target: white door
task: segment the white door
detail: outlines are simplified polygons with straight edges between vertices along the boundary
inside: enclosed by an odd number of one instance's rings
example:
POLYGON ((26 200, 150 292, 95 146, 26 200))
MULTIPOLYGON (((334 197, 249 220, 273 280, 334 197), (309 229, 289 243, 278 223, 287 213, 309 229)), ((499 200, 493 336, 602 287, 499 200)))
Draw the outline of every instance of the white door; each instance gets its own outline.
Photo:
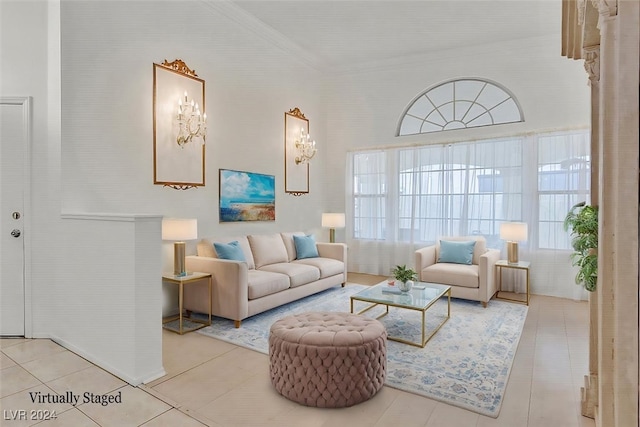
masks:
POLYGON ((0 336, 25 336, 25 240, 24 236, 25 214, 25 172, 28 168, 28 152, 30 133, 30 105, 29 98, 0 98, 0 336))

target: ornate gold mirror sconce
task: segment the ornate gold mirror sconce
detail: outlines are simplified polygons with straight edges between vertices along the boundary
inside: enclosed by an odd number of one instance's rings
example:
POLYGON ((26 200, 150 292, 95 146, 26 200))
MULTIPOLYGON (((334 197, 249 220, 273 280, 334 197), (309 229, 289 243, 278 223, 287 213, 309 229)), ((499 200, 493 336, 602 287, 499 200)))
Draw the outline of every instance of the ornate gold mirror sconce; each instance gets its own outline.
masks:
POLYGON ((154 63, 153 88, 153 109, 154 183, 176 189, 184 190, 205 185, 205 145, 207 129, 205 103, 205 82, 179 58, 172 62, 165 61, 161 64, 154 63))
POLYGON ((296 107, 285 113, 285 192, 297 196, 309 193, 309 165, 311 160, 317 152, 316 142, 310 138, 309 129, 309 121, 299 109, 296 107))

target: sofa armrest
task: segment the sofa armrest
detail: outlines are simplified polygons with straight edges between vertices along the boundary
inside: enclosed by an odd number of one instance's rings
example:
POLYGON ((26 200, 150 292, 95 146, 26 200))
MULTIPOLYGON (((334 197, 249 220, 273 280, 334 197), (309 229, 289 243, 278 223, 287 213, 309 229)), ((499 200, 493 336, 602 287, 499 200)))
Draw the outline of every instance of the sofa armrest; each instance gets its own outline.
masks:
POLYGON ((343 243, 333 243, 317 242, 316 245, 320 257, 334 259, 343 262, 343 268, 344 266, 343 275, 343 287, 346 282, 347 278, 347 245, 343 243))
MULTIPOLYGON (((186 256, 186 267, 188 271, 194 271, 212 274, 212 311, 216 315, 235 320, 242 320, 248 316, 248 266, 246 262, 235 261, 201 256, 186 256)), ((204 287, 187 286, 184 292, 184 305, 186 309, 201 312, 206 312, 208 308, 207 291, 204 287)))
POLYGON ((435 244, 430 246, 424 247, 415 251, 415 269, 418 276, 419 280, 423 280, 422 277, 422 270, 436 263, 436 248, 435 244))
POLYGON ((479 269, 479 285, 482 299, 486 302, 494 295, 496 291, 495 268, 495 264, 500 258, 501 252, 497 249, 489 249, 484 254, 480 256, 479 269))
POLYGON ((346 266, 347 260, 347 245, 343 243, 330 243, 318 242, 316 244, 318 251, 320 257, 335 259, 343 262, 346 266))

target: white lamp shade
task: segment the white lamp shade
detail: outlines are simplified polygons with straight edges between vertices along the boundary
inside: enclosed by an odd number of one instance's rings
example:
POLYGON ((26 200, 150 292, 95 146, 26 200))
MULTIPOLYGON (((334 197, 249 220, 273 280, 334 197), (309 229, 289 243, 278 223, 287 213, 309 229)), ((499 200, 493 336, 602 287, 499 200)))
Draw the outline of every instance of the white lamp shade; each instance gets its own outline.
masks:
POLYGON ((184 241, 197 239, 197 219, 187 219, 165 218, 162 221, 162 239, 172 241, 184 241))
POLYGON ((345 228, 345 213, 322 213, 322 227, 329 228, 345 228))
POLYGON ((507 241, 520 242, 527 241, 528 237, 528 227, 527 223, 519 222, 508 222, 506 223, 502 223, 500 227, 500 238, 507 241))

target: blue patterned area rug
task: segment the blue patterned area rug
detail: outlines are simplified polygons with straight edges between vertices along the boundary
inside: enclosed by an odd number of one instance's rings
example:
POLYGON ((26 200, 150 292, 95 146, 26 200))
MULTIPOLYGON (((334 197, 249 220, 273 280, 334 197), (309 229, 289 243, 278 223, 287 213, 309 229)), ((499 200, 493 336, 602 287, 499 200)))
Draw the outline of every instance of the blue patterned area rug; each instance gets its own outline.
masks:
MULTIPOLYGON (((512 365, 527 313, 527 306, 501 301, 492 300, 485 310, 479 302, 451 299, 451 317, 423 348, 392 341, 387 342, 387 386, 417 394, 494 418, 498 416, 512 365)), ((235 329, 233 321, 214 317, 212 325, 196 331, 202 334, 267 354, 269 329, 272 323, 285 316, 308 311, 350 311, 350 296, 362 289, 363 285, 350 284, 343 288, 337 287, 246 319, 242 323, 241 328, 235 329)), ((420 341, 420 312, 390 307, 388 315, 380 319, 391 336, 399 336, 412 341, 420 341)), ((445 297, 427 310, 427 333, 435 328, 446 315, 447 303, 445 297)), ((363 314, 374 317, 385 308, 377 307, 363 314)), ((364 303, 356 302, 355 311, 365 307, 364 303)))

